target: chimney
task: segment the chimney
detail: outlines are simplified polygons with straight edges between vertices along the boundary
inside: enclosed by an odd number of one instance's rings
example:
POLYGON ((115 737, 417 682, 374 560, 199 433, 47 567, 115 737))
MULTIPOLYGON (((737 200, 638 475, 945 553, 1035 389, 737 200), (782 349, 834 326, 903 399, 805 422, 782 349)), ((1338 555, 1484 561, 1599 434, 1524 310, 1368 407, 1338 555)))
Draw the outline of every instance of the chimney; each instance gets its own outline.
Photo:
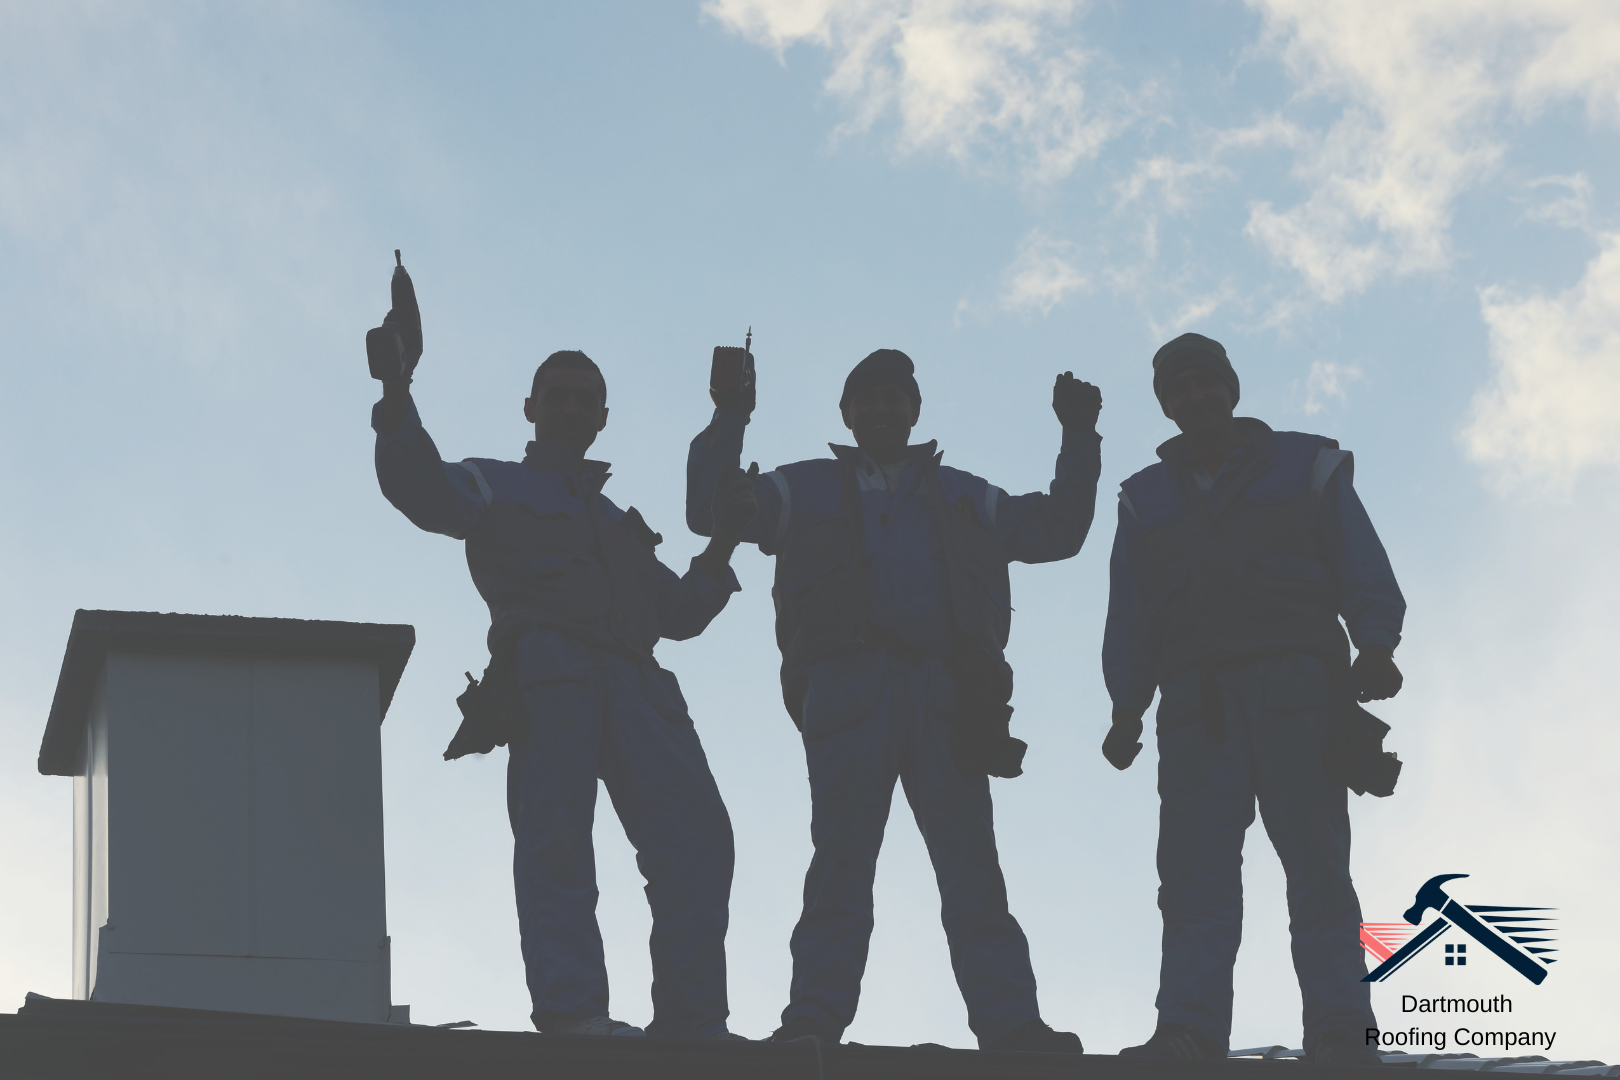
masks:
POLYGON ((282 619, 80 610, 75 616, 39 757, 40 773, 74 776, 74 998, 351 1021, 384 1022, 409 1015, 390 1003, 389 939, 386 932, 380 726, 415 640, 411 626, 282 619))

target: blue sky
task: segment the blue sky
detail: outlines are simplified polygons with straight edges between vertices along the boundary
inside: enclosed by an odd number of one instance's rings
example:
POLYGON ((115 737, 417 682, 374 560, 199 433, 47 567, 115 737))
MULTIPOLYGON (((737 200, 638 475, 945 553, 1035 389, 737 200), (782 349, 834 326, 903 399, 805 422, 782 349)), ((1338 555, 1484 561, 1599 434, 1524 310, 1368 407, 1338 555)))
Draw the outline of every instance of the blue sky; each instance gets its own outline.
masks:
MULTIPOLYGON (((375 489, 362 335, 385 311, 392 249, 402 247, 423 303, 427 346, 415 389, 426 424, 447 456, 518 456, 527 435, 519 407, 533 365, 553 348, 584 348, 605 368, 613 415, 596 449, 616 466, 609 494, 662 530, 674 565, 701 547, 680 525, 685 444, 707 421, 707 352, 754 327, 762 391, 745 452, 766 467, 814 455, 840 435, 836 397, 847 368, 876 346, 913 355, 925 400, 918 438, 938 438, 949 462, 1016 492, 1044 487, 1058 443, 1049 382, 1066 368, 1103 386, 1104 467, 1097 525, 1076 560, 1014 570, 1016 725, 1032 746, 1027 776, 994 787, 1012 906, 1032 939, 1046 1017, 1105 1053, 1150 1033, 1157 964, 1152 746, 1122 775, 1096 753, 1109 714, 1098 665, 1115 486, 1173 432, 1148 389, 1151 351, 1186 328, 1221 339, 1244 381, 1242 414, 1340 439, 1409 600, 1403 695, 1382 709, 1407 770, 1395 798, 1354 800, 1355 872, 1368 919, 1394 920, 1429 875, 1470 871, 1464 901, 1559 906, 1564 958, 1539 989, 1487 966, 1470 971, 1469 994, 1511 993, 1524 1022, 1561 1031, 1559 1051, 1614 1061, 1615 861, 1613 659, 1619 646, 1615 410, 1620 407, 1620 13, 1605 0, 1087 4, 1042 0, 721 0, 583 5, 13 4, 0 9, 0 444, 4 453, 0 649, 0 1004, 69 991, 71 783, 34 774, 34 757, 76 607, 410 622, 420 641, 383 730, 394 995, 424 1021, 524 1027, 527 1010, 511 905, 501 757, 441 763, 462 671, 482 664, 485 616, 454 543, 412 530, 375 489)), ((734 1029, 762 1036, 786 1000, 789 934, 809 851, 803 758, 777 693, 766 559, 739 552, 743 592, 703 638, 659 650, 682 680, 738 831, 731 956, 734 1029)), ((855 1040, 970 1045, 920 840, 900 804, 879 869, 878 925, 855 1040)), ((1234 1046, 1299 1040, 1280 871, 1259 828, 1251 834, 1234 1046)), ((647 1020, 646 910, 628 849, 604 799, 596 837, 616 1015, 647 1020)), ((1401 1019, 1398 994, 1457 990, 1437 967, 1374 990, 1387 1026, 1401 1019)))

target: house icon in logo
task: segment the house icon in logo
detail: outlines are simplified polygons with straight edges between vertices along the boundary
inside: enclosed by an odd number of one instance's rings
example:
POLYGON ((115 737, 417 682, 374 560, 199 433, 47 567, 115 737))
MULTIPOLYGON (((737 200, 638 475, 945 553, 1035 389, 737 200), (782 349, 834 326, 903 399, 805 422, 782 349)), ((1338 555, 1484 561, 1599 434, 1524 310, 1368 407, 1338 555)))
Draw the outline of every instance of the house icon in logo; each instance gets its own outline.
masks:
MULTIPOLYGON (((1429 879, 1418 892, 1413 906, 1404 913, 1405 923, 1362 923, 1361 944, 1379 963, 1362 981, 1377 982, 1387 979, 1441 935, 1454 928, 1513 967, 1532 983, 1541 984, 1556 959, 1547 955, 1558 950, 1549 947, 1552 917, 1530 913, 1554 910, 1549 908, 1462 904, 1447 895, 1441 885, 1448 880, 1469 876, 1464 874, 1445 874, 1429 879), (1418 926, 1424 913, 1432 908, 1435 917, 1414 934, 1408 927, 1418 926)), ((1445 944, 1445 966, 1468 966, 1468 941, 1445 944)))

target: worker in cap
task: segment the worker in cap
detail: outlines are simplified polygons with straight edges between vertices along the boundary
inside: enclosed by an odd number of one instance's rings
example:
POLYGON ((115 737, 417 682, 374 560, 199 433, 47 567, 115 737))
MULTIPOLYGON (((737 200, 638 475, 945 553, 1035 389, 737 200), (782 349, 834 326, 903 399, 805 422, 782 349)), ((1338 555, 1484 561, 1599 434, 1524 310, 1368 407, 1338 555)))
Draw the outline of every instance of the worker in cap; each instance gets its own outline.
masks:
POLYGON ((1344 745, 1352 726, 1373 719, 1354 703, 1393 697, 1402 681, 1391 654, 1400 640, 1405 604, 1382 545, 1352 485, 1353 457, 1330 438, 1272 429, 1258 419, 1234 417, 1240 382, 1222 344, 1189 332, 1165 344, 1152 359, 1153 389, 1165 414, 1182 432, 1157 448, 1160 460, 1122 483, 1102 662, 1113 711, 1102 753, 1118 769, 1127 769, 1141 748, 1142 718, 1157 692, 1158 787, 1161 800, 1158 863, 1163 933, 1157 1028, 1147 1043, 1122 1050, 1121 1055, 1165 1059, 1225 1058, 1232 1023, 1233 971, 1242 925, 1242 846, 1257 807, 1287 876, 1293 958, 1303 1000, 1303 1044, 1311 1061, 1322 1064, 1382 1064, 1362 1035, 1375 1026, 1360 943, 1360 906, 1349 872, 1350 839, 1344 745))
MULTIPOLYGON (((734 854, 730 821, 674 673, 654 661, 657 641, 699 635, 739 588, 728 561, 754 511, 753 483, 741 473, 710 489, 714 539, 682 575, 668 569, 654 553, 661 541, 634 508, 621 509, 602 493, 610 466, 584 456, 608 421, 605 378, 583 351, 555 351, 538 367, 521 411, 535 434, 520 460, 443 460, 423 425, 410 391, 410 367, 399 360, 401 298, 396 271, 396 306, 383 326, 367 338, 373 370, 385 389, 372 414, 377 478, 386 498, 417 527, 464 541, 472 581, 490 609, 490 663, 478 685, 462 695, 464 722, 444 755, 447 760, 508 745, 506 796, 514 842, 513 868, 521 944, 534 1024, 546 1033, 729 1041, 725 942, 734 854), (595 914, 597 895, 592 831, 599 779, 607 789, 644 876, 651 915, 652 1019, 644 1029, 611 1017, 603 945, 595 914)), ((413 291, 408 305, 416 355, 421 351, 413 291)))
MULTIPOLYGON (((1005 658, 1011 614, 1008 562, 1044 563, 1070 558, 1080 550, 1092 520, 1100 464, 1099 391, 1067 372, 1057 377, 1052 403, 1063 430, 1051 491, 1013 496, 973 474, 943 465, 935 442, 909 442, 923 402, 912 359, 899 350, 879 348, 856 365, 845 380, 838 407, 856 445, 831 445, 832 455, 782 466, 759 477, 753 489, 759 510, 741 536, 775 559, 777 629, 785 709, 802 733, 811 789, 813 858, 805 880, 803 912, 790 940, 794 974, 776 1041, 812 1036, 835 1042, 854 1019, 873 921, 873 877, 895 784, 899 781, 925 839, 941 893, 941 916, 970 1027, 983 1049, 1081 1053, 1078 1036, 1050 1028, 1041 1018, 1027 940, 1011 913, 996 848, 989 777, 1018 777, 1027 744, 1010 732, 1012 671, 1005 658)), ((688 524, 704 536, 717 527, 704 492, 736 473, 754 400, 752 383, 730 375, 750 363, 741 350, 718 350, 711 375, 712 421, 691 445, 688 463, 688 524)))

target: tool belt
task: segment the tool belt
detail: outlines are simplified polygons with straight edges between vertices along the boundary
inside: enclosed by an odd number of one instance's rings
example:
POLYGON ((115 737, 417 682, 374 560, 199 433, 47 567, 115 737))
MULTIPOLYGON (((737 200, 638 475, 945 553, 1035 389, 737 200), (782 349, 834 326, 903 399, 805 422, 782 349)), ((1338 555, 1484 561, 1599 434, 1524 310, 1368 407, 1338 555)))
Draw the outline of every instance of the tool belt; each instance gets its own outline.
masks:
POLYGON ((1003 658, 989 654, 972 644, 961 644, 949 663, 957 698, 953 756, 961 771, 1011 779, 1022 774, 1022 761, 1028 748, 1028 743, 1010 735, 1010 720, 1013 710, 1009 703, 1013 689, 1013 670, 1003 658))
MULTIPOLYGON (((1392 728, 1357 703, 1349 688, 1348 667, 1340 658, 1324 658, 1333 698, 1326 731, 1325 763, 1329 775, 1358 795, 1369 794, 1382 798, 1392 795, 1403 765, 1396 753, 1383 750, 1383 740, 1392 728)), ((1213 743, 1226 740, 1226 721, 1218 683, 1218 668, 1232 664, 1256 661, 1264 656, 1209 658, 1198 664, 1199 692, 1207 739, 1213 743)))
POLYGON ((475 680, 467 673, 468 687, 455 699, 463 717, 458 729, 443 754, 444 760, 449 761, 471 754, 488 754, 495 746, 504 746, 521 732, 524 712, 516 674, 516 642, 529 627, 523 625, 515 632, 508 632, 499 640, 481 680, 475 680))
MULTIPOLYGON (((1022 775, 1022 762, 1029 744, 1010 735, 1011 699, 1013 688, 1013 670, 1006 661, 969 642, 960 641, 954 653, 945 662, 955 688, 956 709, 951 719, 953 736, 952 759, 964 773, 1010 778, 1022 775)), ((894 634, 868 625, 862 629, 863 643, 919 659, 930 655, 900 641, 894 634)))
POLYGON ((1328 729, 1327 764, 1329 773, 1358 795, 1369 794, 1382 798, 1392 795, 1403 765, 1394 752, 1383 751, 1383 740, 1391 728, 1354 701, 1350 700, 1338 705, 1333 712, 1328 729))

